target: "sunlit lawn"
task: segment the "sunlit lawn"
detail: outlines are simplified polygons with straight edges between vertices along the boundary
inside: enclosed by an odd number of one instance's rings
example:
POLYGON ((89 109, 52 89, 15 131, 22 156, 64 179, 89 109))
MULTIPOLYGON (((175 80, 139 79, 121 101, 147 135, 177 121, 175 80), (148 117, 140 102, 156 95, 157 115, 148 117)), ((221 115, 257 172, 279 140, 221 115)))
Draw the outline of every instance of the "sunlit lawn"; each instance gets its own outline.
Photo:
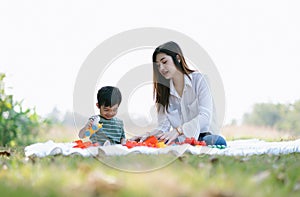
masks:
MULTIPOLYGON (((0 196, 114 196, 299 196, 300 192, 300 154, 292 154, 276 156, 271 156, 267 155, 244 157, 196 155, 185 154, 178 158, 173 155, 143 155, 137 154, 119 157, 113 157, 103 158, 102 162, 94 158, 87 158, 77 155, 67 156, 51 156, 43 158, 25 158, 23 148, 9 149, 10 155, 4 154, 0 155, 0 196), (116 169, 108 166, 111 162, 124 169, 135 169, 129 167, 136 164, 137 168, 143 169, 140 165, 145 165, 147 169, 151 169, 151 165, 159 169, 134 173, 116 169), (102 163, 105 159, 106 164, 102 163)), ((2 152, 7 149, 1 148, 2 152)))

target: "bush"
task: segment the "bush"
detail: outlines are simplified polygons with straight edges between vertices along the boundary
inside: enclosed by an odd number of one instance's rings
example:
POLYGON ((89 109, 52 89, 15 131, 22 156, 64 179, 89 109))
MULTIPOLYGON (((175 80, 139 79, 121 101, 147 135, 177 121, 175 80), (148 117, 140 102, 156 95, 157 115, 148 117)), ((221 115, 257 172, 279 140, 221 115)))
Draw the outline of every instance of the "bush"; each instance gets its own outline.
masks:
POLYGON ((7 95, 5 91, 4 80, 6 74, 0 73, 0 146, 28 145, 28 144, 33 142, 38 133, 42 126, 47 124, 47 120, 42 120, 35 111, 34 109, 23 109, 22 102, 18 102, 13 100, 13 95, 7 95))

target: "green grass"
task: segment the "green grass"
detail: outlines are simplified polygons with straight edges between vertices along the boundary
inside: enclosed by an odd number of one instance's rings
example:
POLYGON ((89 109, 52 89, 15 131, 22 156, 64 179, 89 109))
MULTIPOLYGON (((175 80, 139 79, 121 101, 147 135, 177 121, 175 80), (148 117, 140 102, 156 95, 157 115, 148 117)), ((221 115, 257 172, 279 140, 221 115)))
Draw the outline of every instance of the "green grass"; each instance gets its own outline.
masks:
POLYGON ((61 155, 42 158, 25 158, 22 147, 10 150, 11 156, 0 155, 0 196, 70 196, 74 197, 83 196, 203 196, 299 196, 300 190, 300 154, 292 154, 276 156, 264 155, 244 157, 196 155, 185 154, 178 158, 173 155, 145 155, 135 154, 119 157, 111 157, 87 158, 76 155, 66 157, 61 155), (116 169, 118 168, 127 169, 127 171, 116 169))

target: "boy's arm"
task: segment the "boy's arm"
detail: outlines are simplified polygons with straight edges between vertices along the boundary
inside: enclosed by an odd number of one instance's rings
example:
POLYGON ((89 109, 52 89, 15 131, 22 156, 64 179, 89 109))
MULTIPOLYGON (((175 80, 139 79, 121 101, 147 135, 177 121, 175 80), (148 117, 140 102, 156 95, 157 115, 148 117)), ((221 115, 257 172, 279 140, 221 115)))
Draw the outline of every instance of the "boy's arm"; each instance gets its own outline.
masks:
POLYGON ((87 129, 87 126, 84 126, 79 132, 78 136, 80 137, 78 138, 84 138, 86 129, 87 129))

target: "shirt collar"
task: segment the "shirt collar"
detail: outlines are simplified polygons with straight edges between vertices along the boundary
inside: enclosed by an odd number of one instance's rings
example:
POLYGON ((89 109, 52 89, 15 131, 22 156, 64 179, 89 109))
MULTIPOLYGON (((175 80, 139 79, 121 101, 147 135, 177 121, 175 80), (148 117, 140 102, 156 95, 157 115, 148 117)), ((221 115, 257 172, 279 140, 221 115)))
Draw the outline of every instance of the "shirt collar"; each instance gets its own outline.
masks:
MULTIPOLYGON (((184 86, 188 86, 192 87, 192 75, 191 73, 187 75, 185 73, 184 75, 184 86)), ((175 96, 179 97, 179 96, 176 91, 174 86, 173 81, 174 80, 170 79, 170 94, 175 96)))
POLYGON ((191 73, 187 75, 184 75, 184 79, 185 85, 189 85, 188 86, 192 87, 192 80, 193 78, 191 73))

